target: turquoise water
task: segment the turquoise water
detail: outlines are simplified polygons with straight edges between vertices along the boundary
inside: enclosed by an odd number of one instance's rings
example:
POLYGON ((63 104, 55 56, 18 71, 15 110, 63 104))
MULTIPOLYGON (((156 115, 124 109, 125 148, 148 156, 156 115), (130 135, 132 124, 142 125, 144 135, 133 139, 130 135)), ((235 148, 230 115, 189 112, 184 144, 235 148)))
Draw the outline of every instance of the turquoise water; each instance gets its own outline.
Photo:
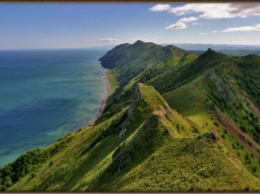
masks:
POLYGON ((85 50, 39 50, 31 51, 27 50, 21 51, 0 51, 0 167, 12 161, 25 152, 32 149, 45 146, 55 141, 60 137, 71 131, 76 130, 87 125, 97 115, 99 108, 106 93, 106 86, 102 79, 105 74, 105 71, 98 62, 98 58, 105 54, 105 51, 97 50, 85 50))

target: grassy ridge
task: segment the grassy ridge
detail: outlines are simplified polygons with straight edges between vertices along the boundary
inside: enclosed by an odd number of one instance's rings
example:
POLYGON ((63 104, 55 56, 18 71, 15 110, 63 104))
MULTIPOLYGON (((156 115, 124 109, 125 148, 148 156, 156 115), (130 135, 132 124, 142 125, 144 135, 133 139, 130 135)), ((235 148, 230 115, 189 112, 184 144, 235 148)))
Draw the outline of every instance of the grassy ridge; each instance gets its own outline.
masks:
POLYGON ((213 140, 204 136, 200 136, 197 138, 174 139, 174 141, 170 141, 148 157, 145 161, 123 176, 116 184, 113 188, 114 191, 185 191, 230 191, 257 190, 259 189, 259 182, 247 173, 245 169, 240 166, 238 161, 226 152, 224 146, 213 142, 213 140))
POLYGON ((247 190, 260 191, 260 169, 258 169, 260 160, 254 156, 220 123, 215 114, 216 109, 220 110, 240 127, 246 125, 245 132, 258 140, 258 136, 253 132, 258 130, 254 127, 258 118, 251 106, 254 102, 256 110, 259 106, 257 96, 259 79, 256 75, 260 62, 259 57, 254 56, 240 57, 231 57, 209 50, 198 57, 173 46, 162 47, 154 44, 137 41, 134 45, 126 44, 117 46, 100 59, 103 66, 109 69, 108 79, 111 83, 112 93, 108 100, 104 113, 96 122, 94 126, 84 128, 70 134, 48 147, 27 153, 15 162, 0 170, 0 183, 2 190, 15 191, 159 191, 242 191, 247 190), (252 88, 254 92, 248 89, 248 85, 252 88), (247 104, 249 98, 253 103, 247 104), (236 75, 245 77, 243 79, 236 75))

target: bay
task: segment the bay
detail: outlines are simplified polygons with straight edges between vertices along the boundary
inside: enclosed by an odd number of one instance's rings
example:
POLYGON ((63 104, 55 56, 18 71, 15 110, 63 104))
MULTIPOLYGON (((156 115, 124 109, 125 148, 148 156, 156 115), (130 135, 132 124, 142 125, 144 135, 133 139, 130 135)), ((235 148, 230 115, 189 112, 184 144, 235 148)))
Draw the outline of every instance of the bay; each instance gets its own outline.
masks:
POLYGON ((105 69, 101 67, 98 58, 105 54, 105 50, 75 49, 66 49, 62 50, 24 50, 0 51, 0 167, 1 167, 14 160, 23 153, 32 149, 45 146, 55 141, 61 137, 74 130, 87 126, 90 122, 98 113, 99 108, 106 93, 106 86, 102 79, 105 74, 105 69))

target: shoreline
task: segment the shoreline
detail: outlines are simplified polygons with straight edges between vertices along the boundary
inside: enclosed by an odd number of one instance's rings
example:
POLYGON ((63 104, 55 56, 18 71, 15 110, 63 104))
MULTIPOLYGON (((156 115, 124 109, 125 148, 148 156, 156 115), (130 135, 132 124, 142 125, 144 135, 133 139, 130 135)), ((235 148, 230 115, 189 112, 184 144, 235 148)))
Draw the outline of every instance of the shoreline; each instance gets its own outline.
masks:
POLYGON ((107 100, 110 95, 112 90, 111 87, 110 83, 108 79, 108 75, 109 71, 107 68, 105 74, 102 79, 106 86, 106 94, 102 100, 101 106, 99 108, 98 113, 90 122, 88 126, 94 126, 96 121, 97 121, 97 119, 101 117, 103 113, 106 106, 107 100))

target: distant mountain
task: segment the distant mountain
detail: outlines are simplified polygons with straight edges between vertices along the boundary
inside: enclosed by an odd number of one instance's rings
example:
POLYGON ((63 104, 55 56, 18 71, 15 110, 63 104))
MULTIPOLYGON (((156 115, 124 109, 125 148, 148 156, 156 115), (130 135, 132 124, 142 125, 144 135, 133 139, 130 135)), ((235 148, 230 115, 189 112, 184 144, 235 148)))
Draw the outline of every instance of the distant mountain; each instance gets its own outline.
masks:
POLYGON ((108 78, 110 82, 112 92, 108 99, 105 110, 95 124, 71 133, 48 147, 31 151, 21 156, 15 161, 0 170, 0 189, 7 191, 143 191, 237 191, 260 191, 260 88, 260 56, 252 54, 243 57, 235 56, 229 56, 209 48, 201 54, 197 55, 174 46, 164 46, 138 41, 133 44, 123 44, 115 47, 99 59, 104 67, 109 69, 108 78))
POLYGON ((259 52, 260 48, 260 45, 240 45, 222 44, 194 44, 182 43, 184 44, 173 43, 174 45, 179 47, 180 48, 187 50, 207 50, 209 48, 216 50, 252 50, 250 51, 258 50, 259 52))
POLYGON ((150 42, 149 43, 145 43, 139 40, 132 44, 123 44, 116 47, 108 52, 107 54, 100 58, 100 60, 105 68, 114 69, 118 72, 120 72, 118 80, 121 85, 125 85, 131 79, 147 69, 155 65, 159 62, 164 60, 173 55, 176 56, 182 56, 187 52, 183 50, 174 46, 169 46, 163 47, 150 42))
MULTIPOLYGON (((227 55, 236 56, 247 56, 245 55, 251 54, 260 55, 260 45, 237 45, 219 44, 191 44, 185 43, 181 44, 173 44, 178 47, 184 49, 199 55, 206 51, 209 47, 210 48, 219 52, 223 53, 227 55)), ((164 44, 162 45, 166 45, 168 44, 164 44)))

